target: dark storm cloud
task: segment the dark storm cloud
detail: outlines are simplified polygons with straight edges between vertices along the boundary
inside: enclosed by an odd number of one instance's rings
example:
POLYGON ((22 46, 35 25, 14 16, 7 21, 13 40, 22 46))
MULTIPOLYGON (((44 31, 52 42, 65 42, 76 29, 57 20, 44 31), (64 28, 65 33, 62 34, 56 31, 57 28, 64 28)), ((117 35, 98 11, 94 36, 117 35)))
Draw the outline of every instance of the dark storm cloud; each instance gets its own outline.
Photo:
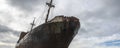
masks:
POLYGON ((34 10, 36 6, 43 4, 45 4, 46 0, 8 0, 8 4, 13 5, 11 6, 18 7, 18 8, 23 10, 26 11, 30 11, 34 10))

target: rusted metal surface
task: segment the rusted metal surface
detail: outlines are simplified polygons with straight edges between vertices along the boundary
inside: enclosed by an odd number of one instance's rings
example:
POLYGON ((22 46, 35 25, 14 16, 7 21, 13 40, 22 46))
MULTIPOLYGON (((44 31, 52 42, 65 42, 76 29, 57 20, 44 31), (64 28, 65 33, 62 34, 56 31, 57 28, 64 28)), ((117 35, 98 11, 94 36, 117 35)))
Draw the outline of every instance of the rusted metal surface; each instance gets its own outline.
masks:
POLYGON ((16 48, 68 48, 69 45, 74 37, 77 33, 80 26, 80 24, 79 19, 78 19, 75 17, 70 17, 58 16, 52 19, 52 20, 47 23, 45 23, 35 28, 30 32, 29 32, 25 35, 26 36, 22 35, 22 39, 20 36, 21 40, 20 38, 19 41, 16 45, 16 48))

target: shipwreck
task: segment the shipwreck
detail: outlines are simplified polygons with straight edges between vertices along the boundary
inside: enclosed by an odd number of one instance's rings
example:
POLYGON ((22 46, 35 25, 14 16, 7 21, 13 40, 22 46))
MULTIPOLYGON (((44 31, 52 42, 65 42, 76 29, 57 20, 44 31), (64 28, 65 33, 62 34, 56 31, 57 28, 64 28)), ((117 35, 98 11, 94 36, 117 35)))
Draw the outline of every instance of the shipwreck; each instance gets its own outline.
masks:
POLYGON ((68 48, 68 47, 70 44, 72 40, 78 32, 79 28, 80 28, 80 24, 79 19, 73 16, 69 17, 62 15, 57 16, 52 19, 49 21, 47 21, 49 15, 50 9, 51 7, 55 7, 56 6, 52 5, 52 0, 49 2, 51 3, 46 3, 49 7, 47 15, 45 22, 45 23, 42 24, 34 28, 33 29, 35 19, 33 22, 31 25, 32 25, 31 30, 28 32, 21 32, 19 39, 17 42, 16 47, 14 48, 68 48))

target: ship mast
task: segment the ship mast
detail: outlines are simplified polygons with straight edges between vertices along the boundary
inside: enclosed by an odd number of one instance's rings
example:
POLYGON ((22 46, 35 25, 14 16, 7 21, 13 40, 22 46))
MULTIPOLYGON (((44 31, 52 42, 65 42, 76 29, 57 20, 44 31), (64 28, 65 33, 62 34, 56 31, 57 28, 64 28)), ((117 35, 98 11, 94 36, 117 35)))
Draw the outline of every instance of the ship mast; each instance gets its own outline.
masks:
POLYGON ((35 24, 35 17, 33 21, 31 24, 31 28, 30 32, 31 32, 35 24))
POLYGON ((53 0, 52 0, 48 3, 45 4, 48 5, 49 8, 48 9, 45 21, 46 24, 49 16, 50 11, 52 7, 56 7, 52 4, 53 0))
MULTIPOLYGON (((48 3, 45 4, 48 5, 49 8, 48 9, 45 21, 46 24, 49 16, 50 11, 52 7, 56 7, 52 4, 53 0, 52 0, 48 3)), ((31 26, 30 33, 35 25, 35 17, 32 23, 31 22, 31 26)))

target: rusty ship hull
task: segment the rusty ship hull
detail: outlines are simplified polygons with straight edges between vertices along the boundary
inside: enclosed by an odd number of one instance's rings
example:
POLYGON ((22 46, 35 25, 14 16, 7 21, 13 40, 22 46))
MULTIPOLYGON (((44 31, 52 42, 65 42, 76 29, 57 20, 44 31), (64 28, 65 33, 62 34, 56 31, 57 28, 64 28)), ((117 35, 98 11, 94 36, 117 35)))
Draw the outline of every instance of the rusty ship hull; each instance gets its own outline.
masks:
POLYGON ((52 20, 47 23, 45 23, 41 25, 40 25, 32 30, 31 32, 26 32, 28 33, 22 32, 18 41, 16 45, 16 48, 68 48, 69 45, 74 37, 77 33, 79 28, 80 28, 80 24, 79 19, 75 17, 70 17, 58 16, 52 19, 52 20))

